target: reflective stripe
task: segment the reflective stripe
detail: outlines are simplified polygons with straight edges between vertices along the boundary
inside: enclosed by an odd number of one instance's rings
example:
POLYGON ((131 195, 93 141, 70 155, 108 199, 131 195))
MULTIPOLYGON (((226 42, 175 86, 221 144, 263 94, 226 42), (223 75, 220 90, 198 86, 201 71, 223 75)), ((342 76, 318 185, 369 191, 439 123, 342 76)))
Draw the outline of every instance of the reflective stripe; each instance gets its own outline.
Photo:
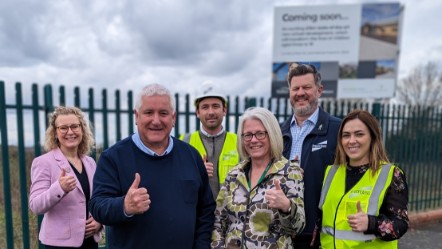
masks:
POLYGON ((337 239, 348 240, 359 241, 363 241, 367 242, 375 239, 376 238, 375 235, 371 234, 365 234, 362 232, 358 232, 343 230, 336 230, 335 234, 335 238, 337 239))
POLYGON ((379 197, 381 192, 384 188, 388 179, 389 172, 392 166, 392 164, 388 164, 383 166, 376 182, 368 203, 367 214, 372 215, 376 215, 378 208, 379 197))
POLYGON ((330 188, 331 182, 334 176, 338 169, 339 165, 332 165, 330 170, 328 174, 321 192, 320 201, 318 207, 321 211, 322 209, 322 205, 323 205, 326 194, 330 188))
POLYGON ((331 235, 332 236, 334 235, 334 231, 333 227, 330 227, 326 226, 328 227, 323 226, 321 229, 321 232, 325 234, 331 235))
POLYGON ((347 240, 356 241, 364 241, 364 242, 373 240, 376 238, 375 235, 371 234, 365 234, 361 232, 357 232, 344 230, 339 230, 333 231, 335 230, 331 227, 322 227, 321 232, 325 234, 330 235, 335 237, 335 239, 347 240))

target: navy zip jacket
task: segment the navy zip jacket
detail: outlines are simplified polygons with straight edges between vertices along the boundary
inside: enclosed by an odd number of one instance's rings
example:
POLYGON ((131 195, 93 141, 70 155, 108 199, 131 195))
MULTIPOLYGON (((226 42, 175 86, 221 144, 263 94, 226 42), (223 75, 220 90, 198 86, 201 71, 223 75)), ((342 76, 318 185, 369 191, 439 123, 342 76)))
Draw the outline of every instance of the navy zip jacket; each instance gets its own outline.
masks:
MULTIPOLYGON (((318 120, 315 127, 306 137, 303 142, 301 156, 301 167, 304 171, 304 201, 306 217, 306 225, 302 234, 305 235, 312 235, 318 215, 319 210, 318 207, 323 180, 326 167, 333 164, 335 157, 337 142, 337 136, 341 120, 331 115, 319 108, 318 120)), ((283 152, 284 157, 289 158, 292 144, 292 135, 290 129, 290 124, 292 117, 281 124, 281 128, 283 136, 284 147, 283 152)))

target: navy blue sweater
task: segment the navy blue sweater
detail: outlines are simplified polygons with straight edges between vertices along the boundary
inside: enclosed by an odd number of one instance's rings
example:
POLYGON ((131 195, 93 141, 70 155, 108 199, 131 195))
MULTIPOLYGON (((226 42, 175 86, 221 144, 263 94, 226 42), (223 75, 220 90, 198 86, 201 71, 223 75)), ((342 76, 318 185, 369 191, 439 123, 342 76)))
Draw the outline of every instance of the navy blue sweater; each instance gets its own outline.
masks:
MULTIPOLYGON (((313 233, 319 210, 318 207, 322 185, 326 167, 333 164, 335 156, 337 143, 337 136, 341 120, 328 114, 319 107, 318 120, 315 127, 305 138, 302 146, 301 157, 301 167, 304 171, 304 201, 306 217, 306 225, 302 234, 309 235, 313 233)), ((284 146, 283 153, 284 157, 289 158, 292 144, 292 135, 290 129, 291 118, 281 124, 281 128, 283 136, 284 146)))
POLYGON ((143 152, 133 143, 132 138, 128 137, 103 152, 98 162, 93 184, 93 193, 90 203, 90 210, 96 220, 107 226, 108 243, 107 248, 162 248, 209 248, 214 219, 215 202, 208 181, 208 177, 202 159, 197 151, 187 144, 174 138, 174 147, 168 155, 159 157, 150 156, 143 152), (145 213, 128 217, 123 212, 124 197, 132 183, 137 171, 142 178, 139 187, 145 187, 148 191, 151 201, 150 209, 145 213))

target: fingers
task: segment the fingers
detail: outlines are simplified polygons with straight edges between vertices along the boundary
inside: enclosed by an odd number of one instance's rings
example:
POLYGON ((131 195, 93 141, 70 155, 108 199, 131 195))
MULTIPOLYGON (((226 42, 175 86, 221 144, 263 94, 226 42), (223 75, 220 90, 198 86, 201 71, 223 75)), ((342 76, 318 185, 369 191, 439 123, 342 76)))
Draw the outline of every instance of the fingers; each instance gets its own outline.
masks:
POLYGON ((361 207, 360 201, 358 201, 357 204, 357 209, 358 213, 364 212, 363 211, 361 207))
POLYGON ((205 164, 206 170, 209 176, 211 177, 213 176, 214 168, 213 163, 209 162, 205 162, 205 164))
POLYGON ((59 183, 62 189, 65 193, 68 193, 76 188, 76 179, 74 176, 66 174, 66 169, 62 168, 61 173, 59 179, 59 183))
POLYGON ((92 222, 86 223, 85 230, 85 238, 91 237, 95 233, 95 229, 96 227, 94 223, 94 221, 92 222))
POLYGON ((360 201, 359 201, 356 203, 357 213, 350 215, 347 216, 349 226, 351 227, 353 231, 362 232, 363 232, 367 231, 368 227, 368 216, 362 209, 360 201))
POLYGON ((274 181, 275 188, 266 190, 265 196, 265 200, 270 208, 275 208, 279 209, 286 210, 288 209, 290 205, 290 201, 286 196, 282 190, 281 187, 279 179, 274 179, 273 183, 274 181))
POLYGON ((133 189, 138 189, 140 182, 141 178, 140 180, 140 176, 139 173, 136 173, 135 176, 135 178, 130 188, 133 189))
POLYGON ((139 188, 139 187, 141 180, 140 174, 136 173, 135 178, 126 195, 124 199, 124 210, 128 215, 139 214, 146 212, 150 207, 150 197, 146 188, 143 187, 139 188))
POLYGON ((279 179, 275 179, 274 181, 275 189, 277 190, 281 190, 279 179))

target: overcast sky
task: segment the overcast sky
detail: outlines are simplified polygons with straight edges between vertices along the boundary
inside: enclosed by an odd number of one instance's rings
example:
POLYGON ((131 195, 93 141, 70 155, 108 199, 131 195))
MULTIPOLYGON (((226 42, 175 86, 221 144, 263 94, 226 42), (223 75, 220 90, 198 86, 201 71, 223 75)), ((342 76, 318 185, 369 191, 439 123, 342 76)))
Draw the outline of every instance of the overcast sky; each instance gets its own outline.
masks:
MULTIPOLYGON (((225 94, 270 97, 273 30, 273 11, 275 6, 284 6, 310 4, 357 3, 361 1, 307 0, 278 1, 262 0, 131 0, 72 0, 1 0, 0 5, 0 79, 7 83, 7 93, 15 82, 22 82, 25 90, 29 90, 31 83, 80 86, 83 90, 92 86, 97 92, 103 89, 137 90, 145 84, 155 82, 167 85, 174 92, 197 94, 199 84, 207 78, 224 85, 225 94)), ((405 13, 399 69, 399 77, 405 76, 413 67, 431 60, 440 63, 442 56, 442 0, 401 0, 405 7, 405 13)))

